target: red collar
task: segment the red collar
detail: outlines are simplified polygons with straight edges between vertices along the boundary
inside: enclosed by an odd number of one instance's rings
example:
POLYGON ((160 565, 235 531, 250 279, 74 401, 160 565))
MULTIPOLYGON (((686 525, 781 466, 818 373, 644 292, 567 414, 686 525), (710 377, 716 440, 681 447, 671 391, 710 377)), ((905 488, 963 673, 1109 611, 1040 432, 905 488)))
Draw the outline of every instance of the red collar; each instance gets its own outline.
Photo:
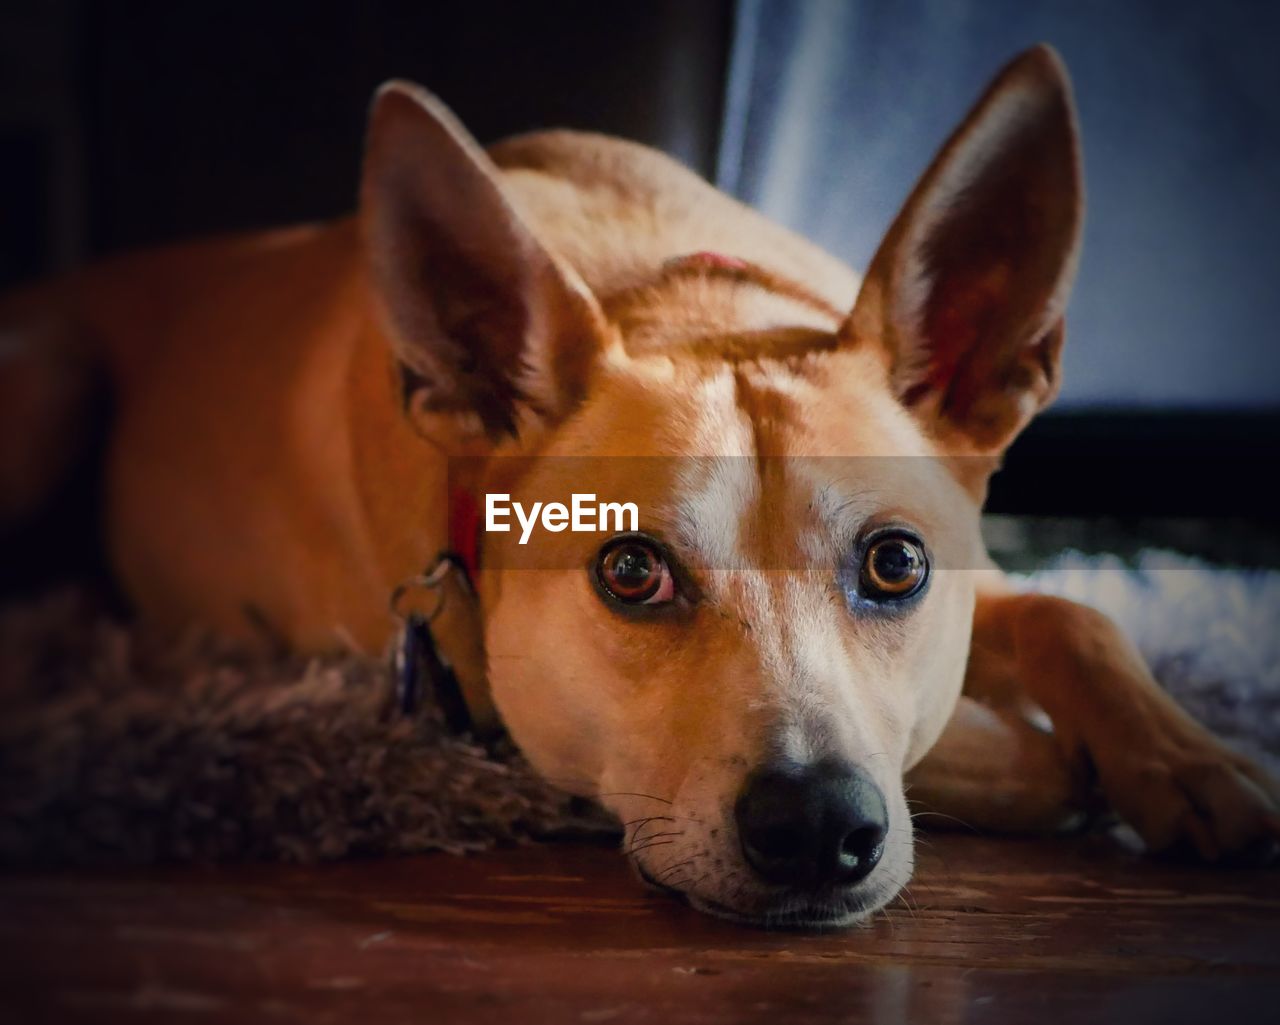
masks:
POLYGON ((748 269, 749 265, 746 260, 714 251, 704 250, 687 255, 675 257, 666 261, 666 268, 677 270, 687 269, 705 271, 743 271, 748 269))
POLYGON ((480 517, 478 504, 473 494, 463 488, 454 486, 449 492, 449 549, 460 558, 472 582, 472 587, 476 586, 480 561, 480 517))

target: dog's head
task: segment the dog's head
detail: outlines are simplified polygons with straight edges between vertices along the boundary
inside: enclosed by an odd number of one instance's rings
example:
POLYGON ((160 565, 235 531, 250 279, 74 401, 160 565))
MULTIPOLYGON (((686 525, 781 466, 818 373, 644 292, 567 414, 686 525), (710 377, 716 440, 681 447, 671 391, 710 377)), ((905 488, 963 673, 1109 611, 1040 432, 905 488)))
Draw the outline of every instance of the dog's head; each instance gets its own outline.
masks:
MULTIPOLYGON (((600 798, 626 825, 626 849, 644 877, 713 912, 752 921, 843 924, 886 904, 909 879, 913 837, 902 777, 940 735, 962 687, 981 549, 977 520, 989 476, 1005 447, 1056 391, 1065 299, 1076 260, 1081 220, 1080 164, 1068 83, 1055 56, 1041 48, 1020 57, 998 77, 922 178, 880 247, 851 311, 828 311, 784 260, 767 268, 729 254, 678 261, 599 296, 518 210, 495 168, 437 101, 409 86, 387 87, 374 107, 362 209, 373 274, 394 347, 413 380, 411 416, 448 448, 486 455, 483 485, 527 505, 584 491, 640 509, 640 534, 536 530, 527 547, 515 532, 487 537, 483 581, 490 680, 499 709, 517 741, 547 778, 600 798)), ((603 221, 600 252, 627 245, 628 224, 603 221)))

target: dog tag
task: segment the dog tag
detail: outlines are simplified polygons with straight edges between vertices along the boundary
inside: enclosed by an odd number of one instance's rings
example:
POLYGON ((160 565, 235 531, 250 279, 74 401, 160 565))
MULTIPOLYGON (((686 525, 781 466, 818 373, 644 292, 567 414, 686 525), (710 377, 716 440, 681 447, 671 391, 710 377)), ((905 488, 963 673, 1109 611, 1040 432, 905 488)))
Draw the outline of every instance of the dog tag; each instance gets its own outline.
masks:
POLYGON ((440 709, 448 728, 455 733, 469 732, 482 739, 502 729, 487 684, 479 603, 462 562, 451 553, 444 553, 430 571, 398 588, 392 599, 393 610, 404 622, 393 654, 397 709, 410 717, 418 712, 426 695, 431 695, 440 709), (427 611, 413 609, 401 614, 398 607, 414 589, 433 594, 427 611))
POLYGON ((410 614, 403 628, 397 660, 396 698, 399 711, 406 716, 414 716, 421 706, 424 691, 430 691, 441 711, 447 727, 454 733, 466 732, 472 728, 471 717, 457 677, 451 665, 441 656, 426 618, 418 614, 410 614))

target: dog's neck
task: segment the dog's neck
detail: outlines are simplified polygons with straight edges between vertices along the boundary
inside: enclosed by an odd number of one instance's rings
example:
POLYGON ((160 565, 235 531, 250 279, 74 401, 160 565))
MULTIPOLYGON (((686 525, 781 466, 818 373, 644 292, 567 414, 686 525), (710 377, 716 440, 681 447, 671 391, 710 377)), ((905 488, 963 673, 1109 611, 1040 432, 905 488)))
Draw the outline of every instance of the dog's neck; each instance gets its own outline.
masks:
POLYGON ((354 482, 361 540, 370 552, 386 595, 406 576, 422 570, 449 542, 449 510, 440 498, 448 489, 448 455, 418 434, 404 413, 398 369, 391 355, 392 348, 374 308, 372 297, 367 295, 362 329, 353 342, 348 377, 346 417, 348 424, 352 478, 354 482))

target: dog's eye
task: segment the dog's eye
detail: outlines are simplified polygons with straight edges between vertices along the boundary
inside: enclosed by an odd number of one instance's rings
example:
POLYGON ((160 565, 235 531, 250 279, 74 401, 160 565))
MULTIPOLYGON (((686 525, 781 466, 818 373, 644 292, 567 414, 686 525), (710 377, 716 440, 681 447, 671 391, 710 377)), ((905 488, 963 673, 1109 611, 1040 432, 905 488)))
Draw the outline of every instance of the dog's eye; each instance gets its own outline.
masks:
POLYGON ((922 543, 910 536, 902 534, 891 534, 875 540, 867 549, 863 559, 860 576, 861 591, 865 598, 880 601, 904 599, 920 590, 928 576, 929 569, 926 553, 922 543))
POLYGON ((632 605, 652 605, 671 601, 674 596, 674 582, 666 561, 656 546, 642 539, 625 538, 606 545, 599 555, 596 571, 601 586, 618 601, 632 605))

